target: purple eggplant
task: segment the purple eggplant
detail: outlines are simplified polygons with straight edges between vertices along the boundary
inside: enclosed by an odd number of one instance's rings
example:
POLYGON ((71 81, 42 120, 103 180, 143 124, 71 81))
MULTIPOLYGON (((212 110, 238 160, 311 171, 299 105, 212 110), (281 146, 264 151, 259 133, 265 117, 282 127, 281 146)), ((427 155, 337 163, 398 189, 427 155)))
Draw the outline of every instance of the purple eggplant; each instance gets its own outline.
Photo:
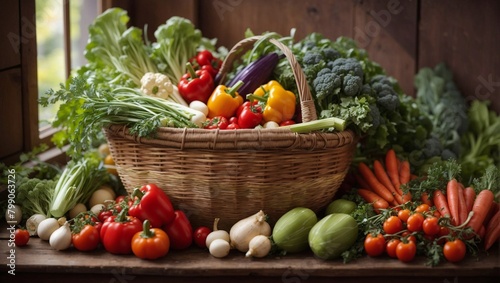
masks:
POLYGON ((238 91, 244 98, 247 94, 252 93, 258 88, 262 85, 268 82, 272 74, 274 69, 278 63, 280 56, 276 53, 270 53, 261 57, 257 60, 252 62, 240 71, 236 75, 231 81, 226 84, 227 87, 231 87, 235 84, 240 80, 244 82, 244 84, 238 91))

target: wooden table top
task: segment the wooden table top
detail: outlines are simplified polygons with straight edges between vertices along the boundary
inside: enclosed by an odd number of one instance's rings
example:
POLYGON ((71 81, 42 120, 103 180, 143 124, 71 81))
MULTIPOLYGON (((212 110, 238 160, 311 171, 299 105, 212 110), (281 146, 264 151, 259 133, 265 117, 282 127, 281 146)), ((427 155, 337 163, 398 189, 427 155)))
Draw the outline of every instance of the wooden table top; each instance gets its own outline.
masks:
POLYGON ((23 278, 37 280, 37 278, 50 278, 52 282, 67 282, 68 278, 73 282, 83 282, 81 275, 91 276, 95 282, 125 282, 137 278, 141 278, 140 282, 154 282, 158 279, 168 277, 170 282, 177 278, 183 282, 199 282, 202 277, 207 282, 254 282, 258 276, 260 282, 329 282, 333 279, 343 278, 345 282, 377 282, 377 278, 387 283, 387 278, 409 278, 418 279, 427 278, 422 282, 454 282, 477 281, 481 278, 480 282, 497 281, 500 277, 500 247, 497 243, 488 254, 481 253, 477 259, 470 257, 457 264, 445 262, 435 267, 425 266, 425 258, 418 258, 410 264, 386 257, 374 258, 364 257, 344 265, 341 260, 325 261, 315 258, 311 252, 282 256, 271 256, 261 259, 253 259, 245 258, 243 253, 232 251, 228 257, 221 259, 214 258, 205 250, 194 247, 184 251, 170 251, 166 257, 152 261, 139 259, 132 255, 113 255, 101 248, 92 252, 80 252, 72 248, 65 251, 55 251, 50 247, 48 242, 32 236, 27 246, 10 248, 6 228, 0 232, 0 245, 2 253, 0 260, 0 282, 12 282, 3 280, 9 277, 10 249, 14 249, 16 279, 23 278))

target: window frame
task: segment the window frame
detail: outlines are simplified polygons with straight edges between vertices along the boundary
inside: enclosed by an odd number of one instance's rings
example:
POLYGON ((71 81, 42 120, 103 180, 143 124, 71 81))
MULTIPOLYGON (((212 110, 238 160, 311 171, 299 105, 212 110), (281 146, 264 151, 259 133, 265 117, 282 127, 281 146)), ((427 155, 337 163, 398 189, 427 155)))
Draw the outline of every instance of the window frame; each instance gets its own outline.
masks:
MULTIPOLYGON (((69 160, 65 152, 68 146, 61 148, 57 148, 51 140, 53 135, 59 130, 49 125, 40 127, 39 122, 38 97, 37 50, 36 21, 36 0, 19 0, 19 38, 28 40, 23 41, 19 49, 21 60, 20 64, 21 70, 21 83, 20 81, 22 100, 22 150, 19 152, 14 152, 1 158, 0 162, 7 164, 12 164, 18 162, 20 154, 28 152, 43 144, 47 145, 49 149, 39 155, 40 160, 47 162, 51 162, 64 164, 69 160), (30 26, 30 30, 23 25, 23 21, 27 21, 30 26)), ((65 77, 68 77, 71 71, 71 49, 70 24, 70 0, 63 0, 63 14, 64 36, 65 77)), ((99 0, 98 5, 98 14, 102 13, 103 10, 114 5, 115 0, 99 0)))

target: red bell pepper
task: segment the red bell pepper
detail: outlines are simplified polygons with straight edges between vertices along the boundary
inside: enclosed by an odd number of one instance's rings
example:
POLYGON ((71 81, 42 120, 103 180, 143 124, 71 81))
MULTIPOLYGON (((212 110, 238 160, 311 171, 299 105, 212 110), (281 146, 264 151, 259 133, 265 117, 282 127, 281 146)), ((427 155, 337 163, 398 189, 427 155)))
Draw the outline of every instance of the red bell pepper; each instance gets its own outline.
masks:
POLYGON ((132 194, 135 203, 129 208, 129 215, 136 217, 141 221, 149 220, 152 227, 154 228, 158 228, 173 221, 175 216, 173 206, 168 196, 164 191, 154 184, 147 184, 139 189, 135 189, 132 194))
POLYGON ((241 105, 237 111, 238 119, 238 124, 240 128, 253 128, 260 124, 263 118, 262 107, 258 105, 258 101, 247 101, 241 105))
POLYGON ((107 251, 114 254, 128 254, 132 253, 131 242, 134 235, 138 232, 142 231, 142 222, 138 218, 127 215, 129 209, 125 208, 116 216, 109 216, 103 224, 100 231, 100 236, 102 244, 107 251))
POLYGON ((175 217, 174 221, 169 224, 165 225, 163 229, 169 237, 170 241, 170 248, 177 250, 181 250, 190 247, 193 242, 193 229, 191 224, 184 212, 180 210, 175 210, 175 217))
POLYGON ((178 84, 178 90, 180 95, 189 103, 195 100, 202 101, 206 104, 214 89, 214 83, 213 78, 209 71, 205 70, 199 70, 195 71, 191 64, 188 63, 186 64, 188 72, 182 76, 178 84))

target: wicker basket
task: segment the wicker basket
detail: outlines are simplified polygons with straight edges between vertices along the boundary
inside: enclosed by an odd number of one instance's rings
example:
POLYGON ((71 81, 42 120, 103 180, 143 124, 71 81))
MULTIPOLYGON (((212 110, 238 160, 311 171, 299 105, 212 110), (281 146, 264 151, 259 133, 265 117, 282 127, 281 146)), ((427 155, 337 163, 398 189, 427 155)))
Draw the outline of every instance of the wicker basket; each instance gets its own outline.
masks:
MULTIPOLYGON (((262 209, 269 217, 269 221, 273 223, 283 214, 294 207, 303 206, 317 211, 325 207, 331 200, 347 173, 358 138, 350 131, 323 133, 298 134, 285 129, 262 129, 212 130, 189 128, 159 128, 155 138, 138 138, 129 134, 128 129, 120 125, 112 125, 104 130, 120 177, 127 191, 148 183, 156 183, 169 195, 176 209, 181 209, 188 215, 193 226, 204 225, 210 226, 216 216, 221 218, 220 226, 226 229, 238 220, 257 212, 262 209)), ((299 91, 303 121, 316 120, 316 110, 303 72, 289 49, 278 41, 271 39, 272 43, 282 50, 293 68, 299 91)), ((224 62, 220 72, 224 76, 232 62, 252 46, 260 37, 256 36, 241 41, 232 48, 224 62)))

